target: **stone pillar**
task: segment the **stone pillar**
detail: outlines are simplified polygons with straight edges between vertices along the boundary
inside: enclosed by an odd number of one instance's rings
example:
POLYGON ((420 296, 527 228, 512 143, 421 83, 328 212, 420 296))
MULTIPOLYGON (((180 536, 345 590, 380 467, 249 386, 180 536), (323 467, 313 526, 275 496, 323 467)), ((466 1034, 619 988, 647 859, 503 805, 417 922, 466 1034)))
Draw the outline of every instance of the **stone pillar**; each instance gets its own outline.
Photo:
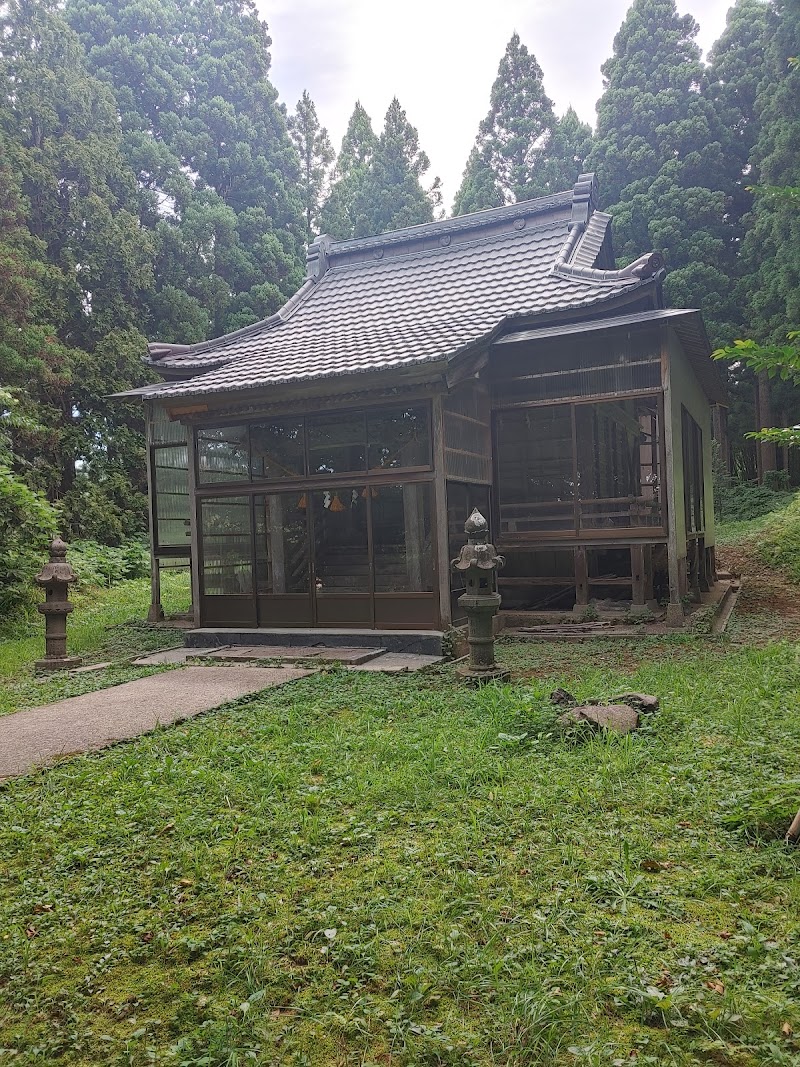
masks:
POLYGON ((38 605, 38 611, 45 616, 46 633, 45 637, 46 649, 45 658, 35 662, 36 669, 52 671, 69 669, 82 663, 80 657, 71 657, 66 654, 67 615, 73 611, 74 607, 68 599, 68 586, 78 580, 70 564, 66 562, 67 545, 57 536, 50 545, 50 560, 36 577, 36 583, 45 588, 46 600, 38 605))

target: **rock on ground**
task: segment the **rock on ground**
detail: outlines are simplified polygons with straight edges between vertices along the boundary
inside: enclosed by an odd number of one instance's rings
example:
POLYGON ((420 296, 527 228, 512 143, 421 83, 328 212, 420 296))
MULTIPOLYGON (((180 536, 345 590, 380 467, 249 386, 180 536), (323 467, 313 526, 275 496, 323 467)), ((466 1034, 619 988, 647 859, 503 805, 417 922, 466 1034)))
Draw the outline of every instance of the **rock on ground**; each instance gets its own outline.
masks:
POLYGON ((558 723, 564 730, 584 724, 595 730, 606 729, 621 735, 627 734, 639 728, 639 714, 632 706, 625 704, 613 704, 599 705, 586 705, 574 708, 559 716, 558 723))

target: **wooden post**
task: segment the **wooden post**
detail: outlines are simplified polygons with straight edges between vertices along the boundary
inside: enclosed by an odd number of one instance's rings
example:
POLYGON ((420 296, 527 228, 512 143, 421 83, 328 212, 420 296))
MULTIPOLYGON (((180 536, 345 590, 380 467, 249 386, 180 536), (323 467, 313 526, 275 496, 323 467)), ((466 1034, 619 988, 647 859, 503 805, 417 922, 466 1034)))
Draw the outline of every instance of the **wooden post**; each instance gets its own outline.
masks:
POLYGON ((662 379, 664 390, 664 446, 665 462, 664 481, 666 488, 667 514, 667 535, 669 598, 666 615, 667 626, 678 628, 685 626, 685 615, 682 599, 677 534, 678 501, 676 499, 674 474, 675 458, 675 445, 673 432, 672 413, 673 406, 669 354, 666 335, 662 342, 662 379))
POLYGON ((191 546, 191 576, 193 625, 198 628, 201 624, 200 565, 201 558, 200 547, 200 527, 199 502, 197 496, 196 436, 194 428, 190 423, 187 427, 187 453, 191 546))
POLYGON ((589 598, 588 568, 587 551, 583 545, 574 549, 574 562, 576 597, 575 612, 580 613, 589 605, 589 598))
POLYGON ((646 603, 645 582, 645 570, 644 545, 632 545, 630 550, 631 560, 632 590, 632 608, 644 609, 646 603))
POLYGON ((155 623, 161 621, 164 617, 164 613, 160 598, 160 577, 159 562, 156 556, 157 529, 156 504, 156 479, 153 458, 153 413, 152 404, 146 404, 146 466, 148 490, 148 527, 150 551, 151 585, 151 601, 147 617, 148 623, 155 623))
POLYGON ((445 452, 442 397, 436 394, 432 399, 433 455, 434 471, 434 509, 436 545, 436 561, 438 570, 439 614, 442 629, 446 629, 451 625, 452 619, 450 596, 450 576, 445 452))

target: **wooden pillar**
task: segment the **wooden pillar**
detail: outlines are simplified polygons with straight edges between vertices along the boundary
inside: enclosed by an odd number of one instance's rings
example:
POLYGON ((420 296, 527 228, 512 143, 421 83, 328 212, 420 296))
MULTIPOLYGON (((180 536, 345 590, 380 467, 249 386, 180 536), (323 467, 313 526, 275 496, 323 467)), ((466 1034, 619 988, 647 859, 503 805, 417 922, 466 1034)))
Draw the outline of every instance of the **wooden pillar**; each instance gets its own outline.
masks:
POLYGON ((191 563, 192 613, 194 626, 198 628, 201 624, 200 567, 200 521, 199 504, 197 493, 196 434, 193 426, 187 425, 187 434, 188 491, 189 495, 191 545, 191 563))
POLYGON ((682 627, 685 623, 685 615, 682 597, 677 531, 678 507, 683 508, 683 501, 677 501, 675 487, 675 446, 672 417, 673 403, 669 356, 666 335, 662 343, 662 380, 664 388, 664 455, 665 461, 664 482, 666 489, 669 602, 667 606, 666 619, 667 625, 671 627, 682 627))
POLYGON ((432 400, 434 484, 434 511, 439 600, 439 616, 442 629, 447 629, 452 623, 450 596, 450 572, 445 453, 442 397, 436 394, 432 400))
POLYGON ((632 545, 630 550, 631 560, 632 592, 632 608, 644 609, 646 603, 645 582, 645 568, 644 547, 640 545, 632 545))
POLYGON ((147 622, 154 623, 160 621, 164 618, 164 613, 160 598, 160 573, 158 561, 156 557, 157 528, 156 505, 156 479, 152 447, 154 442, 153 427, 153 410, 151 404, 146 404, 146 464, 148 491, 148 526, 150 553, 151 581, 151 601, 147 617, 147 622))
POLYGON ((574 549, 574 563, 576 598, 575 608, 576 612, 581 611, 587 607, 589 603, 589 591, 587 550, 584 546, 580 546, 574 549))

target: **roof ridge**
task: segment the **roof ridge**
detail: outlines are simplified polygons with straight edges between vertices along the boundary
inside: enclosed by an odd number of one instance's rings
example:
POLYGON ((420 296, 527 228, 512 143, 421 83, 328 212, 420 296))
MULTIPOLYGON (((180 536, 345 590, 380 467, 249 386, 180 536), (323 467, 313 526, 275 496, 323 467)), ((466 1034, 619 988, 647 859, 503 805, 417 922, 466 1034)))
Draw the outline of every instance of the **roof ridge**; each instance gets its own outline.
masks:
POLYGON ((353 238, 340 241, 332 241, 327 250, 329 256, 408 241, 479 227, 508 218, 545 213, 557 207, 566 207, 572 203, 573 191, 567 190, 541 197, 443 219, 360 238, 353 238))
MULTIPOLYGON (((362 260, 330 266, 323 277, 359 269, 366 269, 373 270, 380 266, 385 266, 406 260, 427 258, 442 254, 452 255, 461 250, 473 249, 482 244, 488 244, 514 238, 525 236, 524 228, 480 235, 470 240, 462 241, 455 245, 440 246, 417 250, 398 255, 376 262, 368 260, 362 260)), ((561 228, 561 223, 555 220, 550 227, 541 227, 534 231, 527 231, 540 234, 549 229, 561 228)))

